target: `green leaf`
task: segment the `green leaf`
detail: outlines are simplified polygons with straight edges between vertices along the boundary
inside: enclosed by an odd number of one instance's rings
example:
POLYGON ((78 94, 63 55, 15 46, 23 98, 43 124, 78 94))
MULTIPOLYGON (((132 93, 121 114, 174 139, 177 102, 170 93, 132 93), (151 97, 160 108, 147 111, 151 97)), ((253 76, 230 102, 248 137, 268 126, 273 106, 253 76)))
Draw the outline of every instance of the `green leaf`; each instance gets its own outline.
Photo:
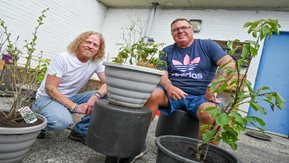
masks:
POLYGON ((249 22, 246 22, 243 26, 244 28, 248 27, 253 23, 249 22))
POLYGON ((245 118, 242 117, 239 113, 235 111, 231 111, 229 115, 234 117, 236 121, 242 124, 245 124, 246 122, 245 118))
POLYGON ((215 107, 214 109, 209 112, 211 113, 209 113, 211 118, 215 118, 217 116, 221 113, 221 108, 215 107))
POLYGON ((264 86, 259 89, 261 90, 267 90, 271 89, 267 86, 264 86))
POLYGON ((247 58, 248 57, 250 53, 249 54, 250 50, 249 51, 250 47, 250 44, 246 43, 245 43, 242 48, 242 52, 241 55, 243 58, 247 58))
POLYGON ((265 126, 265 122, 260 118, 255 116, 249 116, 247 117, 249 122, 251 123, 255 123, 256 122, 260 124, 261 126, 265 126))
POLYGON ((233 47, 234 41, 229 40, 227 43, 227 48, 231 50, 232 48, 233 50, 233 47))
POLYGON ((209 107, 207 107, 201 111, 207 112, 205 111, 210 111, 216 109, 218 107, 211 106, 209 107))
MULTIPOLYGON (((236 132, 234 128, 230 127, 227 125, 225 126, 223 127, 225 128, 223 128, 225 132, 229 132, 230 134, 231 135, 236 138, 238 136, 238 132, 237 131, 236 132)), ((224 132, 223 131, 223 133, 224 133, 224 132)))
POLYGON ((278 93, 276 93, 276 102, 275 103, 278 108, 281 109, 284 107, 285 101, 282 96, 278 93))
POLYGON ((223 92, 224 92, 224 91, 228 86, 228 84, 227 83, 223 83, 218 86, 220 87, 218 87, 215 89, 214 89, 212 93, 223 92))
POLYGON ((212 125, 210 124, 202 124, 200 127, 201 132, 202 131, 205 131, 211 129, 212 127, 212 125))
POLYGON ((213 129, 214 130, 210 130, 206 132, 202 135, 203 137, 204 144, 205 143, 207 143, 212 140, 215 135, 217 132, 217 130, 213 129))
POLYGON ((250 51, 251 55, 255 57, 255 55, 256 57, 258 53, 258 49, 254 48, 256 47, 250 46, 250 51))
POLYGON ((221 114, 217 116, 216 121, 217 124, 222 127, 222 126, 227 125, 230 119, 229 118, 227 114, 225 113, 221 113, 221 114))
POLYGON ((233 142, 229 144, 234 151, 237 150, 237 144, 234 142, 233 142))
MULTIPOLYGON (((255 29, 258 25, 258 22, 256 21, 254 22, 253 22, 248 26, 249 28, 248 33, 250 33, 253 32, 253 36, 255 37, 254 34, 255 32, 252 31, 255 31, 255 29)), ((256 35, 257 34, 255 34, 255 35, 256 35)))
POLYGON ((231 132, 228 130, 224 132, 222 132, 222 139, 224 143, 225 141, 225 143, 230 145, 233 150, 236 150, 237 148, 236 140, 237 141, 238 139, 237 138, 238 134, 233 133, 235 132, 231 132))
POLYGON ((254 110, 259 112, 264 115, 266 114, 266 112, 264 108, 264 107, 261 106, 255 102, 250 102, 250 105, 254 110))

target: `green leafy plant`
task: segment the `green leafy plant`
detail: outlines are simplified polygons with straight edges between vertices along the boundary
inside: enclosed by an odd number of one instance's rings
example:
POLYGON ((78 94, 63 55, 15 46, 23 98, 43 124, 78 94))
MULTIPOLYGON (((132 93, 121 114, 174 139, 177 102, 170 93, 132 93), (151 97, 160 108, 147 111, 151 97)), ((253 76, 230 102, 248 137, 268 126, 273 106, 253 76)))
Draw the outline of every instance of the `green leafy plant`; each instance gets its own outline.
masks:
MULTIPOLYGON (((245 70, 244 76, 248 74, 248 69, 251 63, 252 58, 257 56, 260 47, 259 43, 268 35, 270 39, 273 33, 279 34, 279 26, 278 20, 265 19, 245 23, 243 28, 248 28, 248 34, 252 34, 256 41, 245 41, 244 47, 235 47, 234 44, 240 40, 228 41, 229 54, 234 55, 238 48, 242 48, 241 58, 236 61, 236 66, 235 70, 229 69, 224 65, 218 69, 229 76, 235 74, 237 77, 228 81, 225 77, 220 76, 217 80, 214 81, 210 87, 213 93, 223 93, 229 86, 235 90, 230 92, 230 98, 228 103, 222 107, 208 107, 203 111, 209 111, 211 117, 216 121, 211 125, 202 125, 200 130, 204 131, 203 138, 203 143, 199 147, 199 152, 207 150, 207 143, 213 140, 222 141, 230 146, 233 150, 237 149, 238 134, 246 129, 246 124, 249 123, 253 125, 262 132, 264 131, 265 122, 261 118, 254 116, 242 116, 239 112, 245 112, 239 109, 239 106, 245 104, 249 104, 255 111, 265 115, 266 113, 265 108, 257 101, 265 101, 274 112, 274 108, 282 109, 285 102, 279 93, 271 90, 267 85, 260 88, 253 89, 252 83, 245 78, 241 78, 241 73, 242 65, 246 62, 249 66, 245 70)), ((199 161, 206 159, 199 157, 199 161)))
POLYGON ((51 60, 49 59, 44 58, 40 58, 40 62, 39 63, 36 67, 36 68, 34 69, 39 70, 38 73, 37 78, 38 84, 42 84, 40 83, 42 82, 44 78, 49 65, 50 65, 51 60))
POLYGON ((5 97, 6 94, 12 94, 11 108, 9 112, 0 111, 9 120, 15 124, 19 118, 19 114, 18 109, 19 109, 25 106, 29 106, 32 102, 34 97, 35 91, 39 86, 47 69, 48 63, 49 65, 49 60, 43 58, 43 52, 36 50, 37 33, 39 28, 43 23, 46 16, 47 9, 43 10, 37 20, 37 25, 34 30, 32 34, 32 39, 29 41, 25 40, 24 47, 22 51, 17 47, 16 42, 14 44, 11 40, 11 33, 9 33, 4 21, 0 18, 0 25, 4 32, 5 39, 7 40, 6 51, 9 55, 17 58, 23 62, 18 62, 18 60, 12 60, 11 64, 5 66, 5 71, 9 71, 9 75, 8 82, 1 81, 1 85, 4 85, 6 88, 2 93, 5 97), (8 89, 9 86, 12 90, 8 89))
POLYGON ((124 42, 117 45, 121 45, 120 46, 118 55, 114 58, 112 62, 118 63, 122 64, 127 63, 131 65, 140 63, 144 63, 149 67, 153 67, 157 68, 162 65, 163 65, 167 64, 165 62, 159 59, 159 55, 164 55, 164 51, 158 50, 163 47, 165 43, 159 43, 147 41, 146 38, 142 37, 143 29, 143 23, 139 20, 131 20, 131 25, 128 27, 123 28, 122 38, 124 42))

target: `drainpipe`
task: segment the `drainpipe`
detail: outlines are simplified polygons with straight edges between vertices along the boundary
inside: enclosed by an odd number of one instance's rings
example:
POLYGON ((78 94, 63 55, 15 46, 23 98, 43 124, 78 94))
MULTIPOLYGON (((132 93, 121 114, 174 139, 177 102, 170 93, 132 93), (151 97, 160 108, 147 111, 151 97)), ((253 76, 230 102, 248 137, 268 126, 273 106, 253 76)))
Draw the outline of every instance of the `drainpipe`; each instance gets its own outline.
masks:
POLYGON ((153 38, 150 38, 150 34, 152 26, 154 20, 157 7, 159 4, 160 3, 154 2, 153 1, 152 6, 153 6, 150 13, 146 28, 144 35, 145 41, 152 42, 154 42, 153 38))

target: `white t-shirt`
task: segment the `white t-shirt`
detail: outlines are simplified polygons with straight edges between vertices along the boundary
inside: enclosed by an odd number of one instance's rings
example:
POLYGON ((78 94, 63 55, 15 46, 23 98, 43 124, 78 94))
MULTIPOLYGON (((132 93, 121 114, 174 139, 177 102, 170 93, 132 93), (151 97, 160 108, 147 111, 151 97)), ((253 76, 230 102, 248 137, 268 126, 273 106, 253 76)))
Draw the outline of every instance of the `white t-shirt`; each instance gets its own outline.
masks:
POLYGON ((60 78, 60 83, 59 81, 58 89, 60 92, 68 97, 71 97, 77 94, 80 89, 85 85, 94 73, 104 72, 104 68, 103 61, 101 61, 95 62, 90 60, 85 63, 83 63, 77 59, 77 58, 74 54, 70 54, 66 52, 59 54, 52 60, 52 61, 50 65, 47 70, 45 77, 40 86, 36 94, 36 98, 38 98, 42 96, 48 96, 45 91, 45 83, 47 75, 47 74, 52 75, 54 75, 60 78))

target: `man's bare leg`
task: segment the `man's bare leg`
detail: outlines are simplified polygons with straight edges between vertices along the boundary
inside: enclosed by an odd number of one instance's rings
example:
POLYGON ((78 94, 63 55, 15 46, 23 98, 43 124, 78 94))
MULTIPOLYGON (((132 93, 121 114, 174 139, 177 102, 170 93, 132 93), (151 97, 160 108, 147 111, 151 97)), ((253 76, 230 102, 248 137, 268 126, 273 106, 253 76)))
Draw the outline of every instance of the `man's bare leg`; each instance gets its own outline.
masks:
POLYGON ((156 114, 157 109, 158 111, 159 106, 168 106, 168 99, 164 91, 160 88, 155 88, 151 95, 147 101, 144 105, 144 107, 150 109, 152 111, 152 115, 151 120, 153 120, 156 114))
MULTIPOLYGON (((201 131, 201 125, 206 124, 212 124, 214 123, 214 119, 213 119, 209 116, 209 112, 207 112, 201 111, 207 107, 213 106, 214 108, 216 105, 216 104, 209 102, 204 102, 206 103, 202 103, 199 107, 197 112, 197 116, 199 120, 199 137, 200 141, 202 138, 202 134, 205 132, 201 131)), ((209 143, 213 144, 218 145, 219 142, 215 140, 213 140, 209 143)))

